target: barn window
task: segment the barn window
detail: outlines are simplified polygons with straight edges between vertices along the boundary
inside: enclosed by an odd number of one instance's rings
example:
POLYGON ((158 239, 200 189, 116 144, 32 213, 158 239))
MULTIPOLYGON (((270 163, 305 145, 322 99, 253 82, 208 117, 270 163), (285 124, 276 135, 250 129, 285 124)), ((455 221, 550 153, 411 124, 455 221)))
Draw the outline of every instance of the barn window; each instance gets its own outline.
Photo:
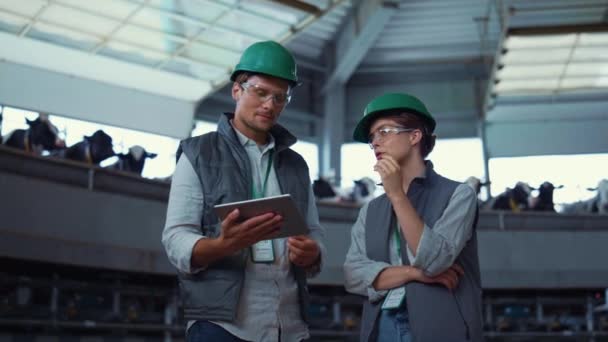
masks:
POLYGON ((217 127, 217 124, 212 122, 199 120, 195 120, 193 130, 192 128, 191 137, 192 137, 204 134, 210 132, 215 131, 217 127))
POLYGON ((557 186, 564 185, 563 189, 555 189, 554 194, 554 204, 574 202, 592 197, 594 193, 586 189, 596 187, 601 179, 606 178, 605 165, 608 165, 608 154, 580 154, 578 155, 553 155, 503 158, 493 158, 489 160, 489 165, 492 184, 491 189, 494 196, 504 191, 506 187, 512 187, 519 181, 526 182, 533 187, 537 187, 546 180, 557 186))
POLYGON ((309 174, 312 182, 318 177, 319 163, 319 149, 317 144, 301 140, 298 140, 298 142, 292 146, 292 149, 300 154, 304 158, 308 165, 309 169, 309 174))
MULTIPOLYGON (((70 146, 82 140, 83 136, 93 134, 96 130, 101 129, 111 136, 113 140, 114 149, 116 153, 128 153, 128 149, 134 145, 140 145, 150 152, 157 153, 157 158, 147 160, 142 173, 142 177, 153 178, 160 178, 169 176, 173 173, 175 165, 175 154, 179 141, 178 139, 160 135, 127 129, 53 115, 49 115, 49 120, 58 128, 60 135, 66 142, 66 146, 70 146)), ((3 111, 2 136, 16 129, 28 129, 25 119, 35 120, 39 113, 5 106, 3 111)), ((102 167, 116 162, 116 157, 111 157, 101 163, 102 167)))

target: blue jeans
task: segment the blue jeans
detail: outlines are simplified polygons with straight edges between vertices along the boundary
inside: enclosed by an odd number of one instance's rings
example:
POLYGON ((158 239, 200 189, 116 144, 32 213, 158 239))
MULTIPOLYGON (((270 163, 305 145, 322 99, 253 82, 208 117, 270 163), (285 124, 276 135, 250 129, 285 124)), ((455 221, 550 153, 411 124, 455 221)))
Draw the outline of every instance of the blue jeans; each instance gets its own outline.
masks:
POLYGON ((208 321, 197 321, 188 329, 186 339, 187 342, 246 342, 231 334, 223 328, 216 324, 212 323, 208 321))
POLYGON ((377 326, 377 342, 411 342, 412 340, 409 321, 409 315, 407 309, 403 308, 388 310, 381 310, 377 326))

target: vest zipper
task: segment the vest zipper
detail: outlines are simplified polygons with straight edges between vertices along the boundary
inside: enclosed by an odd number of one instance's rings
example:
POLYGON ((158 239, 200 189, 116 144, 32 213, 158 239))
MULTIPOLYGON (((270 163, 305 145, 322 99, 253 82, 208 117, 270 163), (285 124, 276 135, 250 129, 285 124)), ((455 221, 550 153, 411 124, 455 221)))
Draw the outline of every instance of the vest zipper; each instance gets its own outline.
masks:
POLYGON ((460 315, 464 325, 465 329, 465 336, 467 341, 470 341, 470 335, 469 326, 465 318, 464 319, 464 314, 463 314, 461 309, 460 304, 454 292, 452 292, 452 295, 456 304, 459 314, 460 315))

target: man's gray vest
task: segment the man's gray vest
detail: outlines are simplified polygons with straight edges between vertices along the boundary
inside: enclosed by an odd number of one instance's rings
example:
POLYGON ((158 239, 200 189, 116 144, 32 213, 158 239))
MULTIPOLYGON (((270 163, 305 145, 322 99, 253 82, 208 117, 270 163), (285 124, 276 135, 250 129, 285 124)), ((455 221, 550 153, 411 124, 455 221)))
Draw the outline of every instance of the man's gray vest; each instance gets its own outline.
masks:
MULTIPOLYGON (((463 267, 465 274, 460 279, 457 289, 452 293, 442 285, 434 285, 412 282, 406 284, 406 303, 409 314, 412 338, 414 342, 434 342, 483 341, 481 303, 481 285, 477 249, 477 241, 475 228, 477 221, 476 212, 472 237, 455 261, 463 267)), ((407 195, 418 214, 431 229, 445 210, 454 191, 459 184, 441 176, 434 172, 432 163, 427 162, 426 177, 414 179, 409 187, 407 195)), ((392 230, 397 224, 391 203, 385 194, 370 202, 367 213, 366 226, 366 249, 368 257, 373 260, 389 262, 389 240, 392 230)), ((361 341, 370 341, 378 318, 382 301, 372 303, 365 301, 362 320, 361 341)), ((404 265, 409 265, 406 249, 402 248, 402 257, 404 265)), ((401 244, 405 246, 406 242, 402 238, 401 244)))
MULTIPOLYGON (((246 152, 229 122, 234 116, 230 113, 226 113, 220 117, 217 131, 182 141, 178 150, 178 158, 182 151, 192 164, 200 180, 204 199, 201 227, 203 235, 212 238, 219 236, 222 225, 212 207, 217 204, 246 200, 252 198, 251 190, 252 176, 250 161, 246 152)), ((249 249, 246 248, 235 254, 212 263, 205 270, 195 274, 178 274, 185 320, 203 320, 234 321, 243 281, 246 264, 249 257, 249 249)), ((275 140, 275 153, 273 153, 273 164, 282 193, 290 193, 303 216, 307 214, 310 182, 307 165, 301 156, 289 148, 297 139, 280 125, 275 125, 270 132, 275 140)), ((292 264, 292 268, 299 290, 300 313, 305 321, 308 302, 305 271, 292 264)))

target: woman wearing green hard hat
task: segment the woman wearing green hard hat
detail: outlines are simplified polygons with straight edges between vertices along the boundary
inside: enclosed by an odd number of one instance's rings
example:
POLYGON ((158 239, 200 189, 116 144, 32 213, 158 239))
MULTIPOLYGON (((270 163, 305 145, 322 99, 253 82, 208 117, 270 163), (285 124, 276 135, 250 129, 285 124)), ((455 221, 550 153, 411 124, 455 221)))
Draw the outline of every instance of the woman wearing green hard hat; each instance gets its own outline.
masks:
POLYGON ((369 298, 364 304, 361 325, 361 341, 411 341, 418 342, 451 341, 482 341, 481 287, 475 228, 477 219, 477 201, 475 192, 467 185, 450 180, 436 173, 431 162, 425 159, 434 148, 436 121, 423 103, 416 97, 403 93, 390 93, 375 98, 366 106, 363 116, 353 132, 354 140, 369 144, 378 160, 373 170, 380 175, 385 193, 362 207, 351 232, 351 243, 344 266, 346 290, 369 298))
POLYGON ((178 153, 178 162, 173 176, 162 240, 169 259, 178 270, 184 317, 188 321, 186 341, 238 342, 243 341, 301 341, 310 337, 306 319, 308 297, 307 278, 319 273, 324 252, 322 228, 319 222, 307 164, 301 156, 290 148, 298 139, 276 122, 290 100, 292 88, 298 84, 296 61, 286 48, 272 40, 252 44, 243 53, 231 76, 233 82, 231 91, 235 104, 234 112, 222 113, 216 131, 181 141, 178 153), (213 210, 215 205, 277 195, 290 194, 309 229, 309 234, 274 239, 285 218, 272 211, 245 220, 237 208, 221 220, 213 210))

